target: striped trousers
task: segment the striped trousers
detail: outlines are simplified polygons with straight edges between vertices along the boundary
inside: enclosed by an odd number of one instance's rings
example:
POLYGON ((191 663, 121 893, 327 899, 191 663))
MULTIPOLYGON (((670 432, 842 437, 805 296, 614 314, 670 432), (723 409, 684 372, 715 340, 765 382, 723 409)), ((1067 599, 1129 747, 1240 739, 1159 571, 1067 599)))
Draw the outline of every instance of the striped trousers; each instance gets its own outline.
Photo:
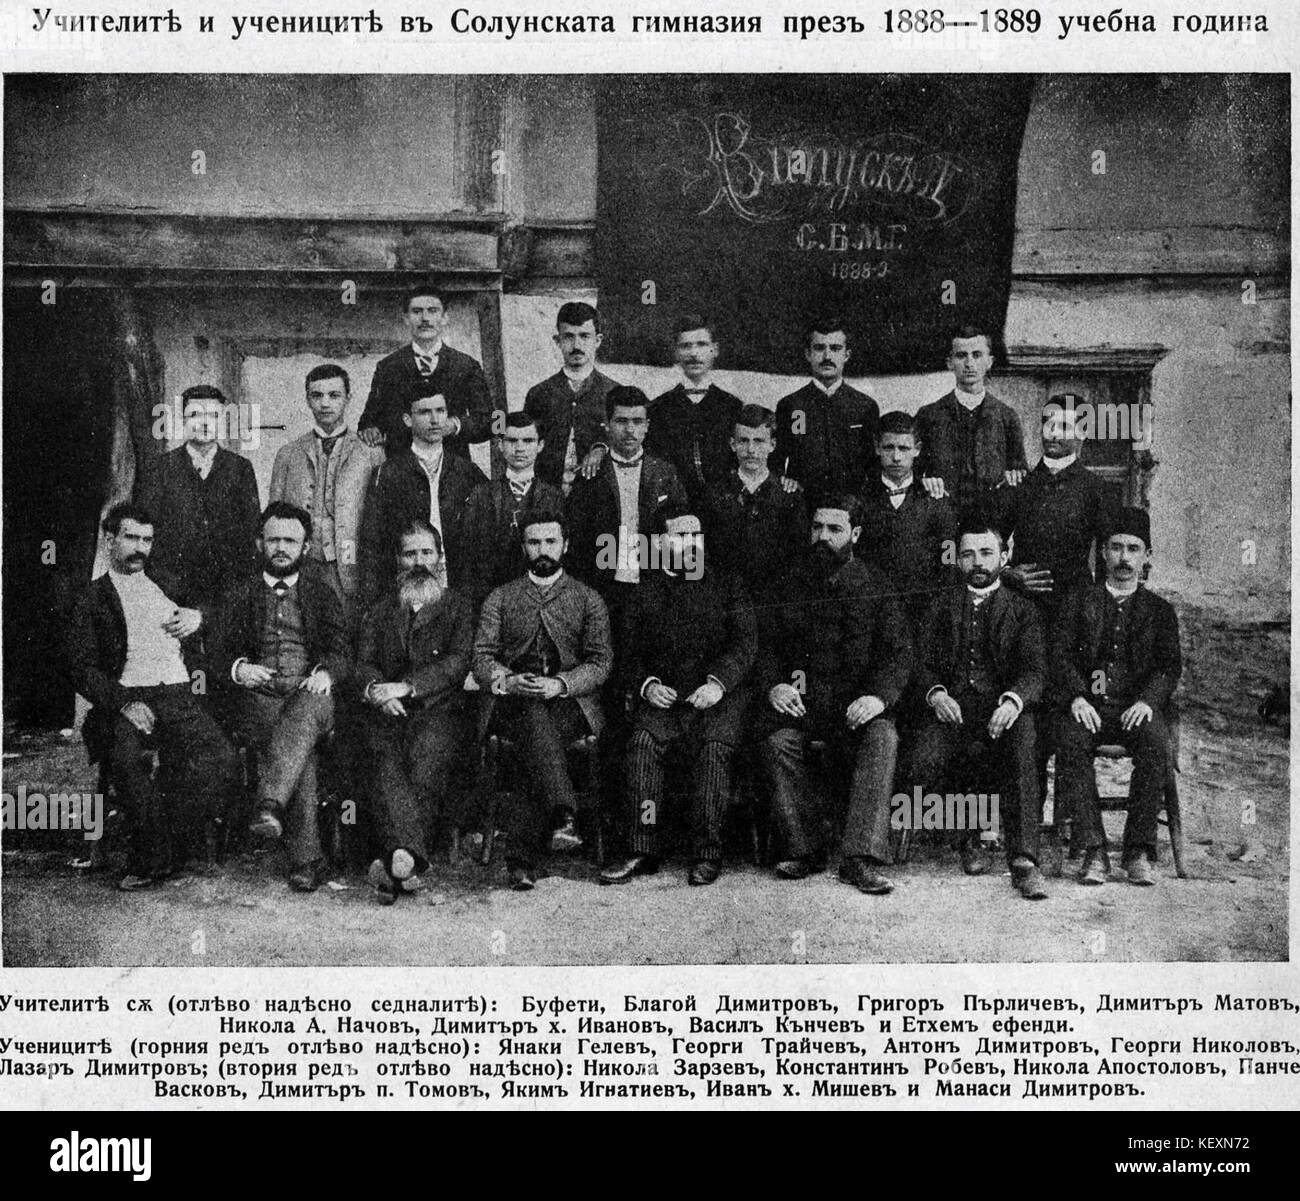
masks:
MULTIPOLYGON (((665 756, 672 741, 659 739, 646 730, 637 728, 630 736, 625 761, 629 838, 629 849, 633 855, 657 855, 659 851, 659 828, 664 805, 665 756)), ((717 741, 707 740, 697 746, 692 767, 693 786, 690 817, 692 855, 697 860, 721 861, 722 856, 722 825, 731 794, 731 765, 734 747, 717 741)))

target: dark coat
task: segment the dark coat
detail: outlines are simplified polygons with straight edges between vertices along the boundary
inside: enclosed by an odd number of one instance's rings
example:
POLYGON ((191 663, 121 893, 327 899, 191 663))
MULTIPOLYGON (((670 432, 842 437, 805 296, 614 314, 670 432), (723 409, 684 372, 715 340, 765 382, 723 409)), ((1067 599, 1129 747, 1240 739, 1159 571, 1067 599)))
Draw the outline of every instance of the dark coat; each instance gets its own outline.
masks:
MULTIPOLYGON (((364 509, 361 540, 361 595, 364 605, 372 604, 395 579, 399 530, 414 517, 428 519, 430 511, 429 477, 413 452, 409 449, 387 459, 375 472, 364 509)), ((439 479, 439 511, 449 587, 462 590, 470 577, 471 558, 476 552, 465 540, 465 512, 471 491, 487 479, 482 472, 465 458, 445 453, 439 479)))
MULTIPOLYGON (((1014 692, 1028 709, 1042 699, 1046 685, 1046 668, 1043 629, 1037 610, 1031 603, 1005 587, 1000 587, 987 599, 991 655, 997 693, 1014 692)), ((961 666, 957 661, 960 644, 963 609, 967 590, 963 585, 940 595, 927 614, 920 643, 921 663, 917 683, 919 693, 924 696, 938 685, 955 692, 961 666)))
POLYGON ((157 524, 148 572, 179 606, 201 610, 208 624, 226 587, 251 572, 256 564, 261 508, 254 470, 250 460, 218 447, 207 480, 201 480, 184 445, 162 456, 150 485, 137 490, 136 500, 147 508, 157 524))
MULTIPOLYGON (((207 646, 213 689, 243 691, 230 677, 234 662, 241 658, 258 662, 267 586, 259 570, 233 584, 222 601, 207 646)), ((319 574, 314 563, 304 561, 297 583, 298 600, 302 613, 307 655, 310 664, 325 666, 337 690, 346 687, 352 675, 352 655, 340 601, 331 587, 319 574)))
POLYGON ((385 449, 389 459, 410 447, 411 434, 403 419, 412 400, 422 395, 442 394, 446 398, 448 415, 460 419, 462 429, 457 436, 446 440, 446 448, 461 457, 468 457, 470 444, 484 442, 491 434, 493 402, 481 365, 470 356, 444 344, 439 352, 437 368, 428 380, 423 379, 410 344, 381 359, 376 366, 367 403, 358 425, 359 431, 375 426, 386 434, 385 449))
MULTIPOLYGON (((1006 471, 1027 469, 1022 425, 1016 411, 987 391, 977 411, 975 462, 977 488, 982 491, 997 489, 1006 471)), ((960 470, 957 426, 962 410, 953 390, 940 399, 921 408, 916 415, 917 431, 922 443, 916 476, 942 478, 958 509, 974 504, 979 498, 960 495, 960 470)))
POLYGON ((875 446, 879 425, 879 406, 873 398, 843 382, 829 399, 811 382, 777 402, 776 451, 771 461, 772 470, 797 480, 812 496, 823 491, 855 491, 875 461, 875 446))
POLYGON ((766 694, 778 683, 792 684, 803 692, 806 707, 814 720, 843 724, 843 711, 859 696, 875 695, 888 707, 898 703, 912 673, 914 655, 911 632, 894 597, 891 583, 880 572, 853 558, 823 584, 813 579, 806 571, 794 578, 784 603, 777 609, 770 633, 761 646, 755 678, 762 695, 762 711, 774 721, 785 722, 766 702, 766 694))
POLYGON ((425 709, 446 705, 460 698, 469 669, 473 635, 472 608, 467 598, 448 588, 436 602, 422 606, 414 615, 402 604, 395 590, 386 595, 369 610, 360 624, 355 683, 362 694, 371 684, 409 679, 413 685, 413 696, 425 709))
POLYGON ((1044 614, 1055 613, 1071 589, 1094 582, 1092 560, 1095 543, 1098 563, 1101 547, 1114 525, 1118 506, 1100 479, 1077 461, 1054 475, 1040 462, 1020 486, 1011 490, 1008 521, 1009 533, 1014 534, 1013 565, 1035 564, 1052 570, 1054 585, 1053 592, 1045 598, 1029 597, 1039 603, 1044 614))
MULTIPOLYGON (((1075 696, 1095 700, 1094 673, 1105 668, 1103 645, 1107 593, 1104 584, 1094 584, 1072 590, 1061 607, 1052 633, 1051 700, 1067 712, 1075 696)), ((1144 701, 1158 714, 1167 708, 1179 679, 1182 667, 1178 618, 1172 604, 1140 585, 1131 602, 1133 608, 1128 620, 1129 659, 1141 673, 1129 702, 1144 701)))
POLYGON ((682 383, 652 400, 648 413, 650 422, 646 440, 646 450, 673 465, 693 504, 699 504, 709 486, 722 485, 736 464, 730 445, 734 424, 743 406, 739 398, 711 384, 697 405, 688 397, 682 383), (700 430, 700 457, 697 465, 691 429, 698 422, 700 430))
POLYGON ((956 563, 957 513, 950 500, 930 498, 917 476, 897 510, 892 506, 877 472, 863 484, 864 521, 862 535, 857 546, 858 557, 880 570, 892 581, 903 609, 919 620, 940 591, 954 586, 960 578, 956 563))
MULTIPOLYGON (((120 597, 109 575, 105 573, 94 580, 76 601, 64 637, 65 659, 74 687, 92 706, 83 723, 83 735, 92 763, 99 762, 108 751, 117 715, 127 701, 127 695, 119 682, 126 664, 128 646, 126 620, 120 597)), ((193 635, 181 642, 182 656, 192 673, 198 661, 198 635, 193 635)))
MULTIPOLYGON (((599 589, 610 586, 614 581, 615 567, 602 565, 614 559, 608 548, 610 538, 616 540, 620 522, 620 503, 614 463, 607 456, 599 471, 590 479, 577 478, 567 503, 569 550, 565 563, 577 577, 599 589)), ((672 465, 646 453, 642 466, 638 499, 639 534, 648 540, 654 530, 657 515, 665 506, 687 504, 686 494, 672 465)))
MULTIPOLYGON (((519 530, 515 523, 514 502, 507 478, 503 477, 478 484, 467 500, 464 523, 464 541, 469 558, 468 595, 477 609, 491 590, 523 574, 526 565, 519 530)), ((524 508, 542 506, 558 515, 563 515, 563 499, 559 486, 550 484, 537 474, 524 500, 524 508)))
POLYGON ((606 394, 617 384, 597 369, 591 373, 577 392, 572 390, 564 373, 560 371, 530 388, 525 397, 524 410, 537 424, 544 445, 535 466, 538 477, 558 488, 563 482, 565 456, 569 435, 573 431, 579 466, 594 443, 604 441, 606 394))

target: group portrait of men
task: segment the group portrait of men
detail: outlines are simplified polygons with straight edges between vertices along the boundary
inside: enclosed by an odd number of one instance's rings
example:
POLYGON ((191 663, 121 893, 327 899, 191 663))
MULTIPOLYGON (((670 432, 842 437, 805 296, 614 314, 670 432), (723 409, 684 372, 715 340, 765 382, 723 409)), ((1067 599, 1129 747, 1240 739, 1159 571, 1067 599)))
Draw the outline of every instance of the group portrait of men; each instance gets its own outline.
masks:
MULTIPOLYGON (((210 384, 184 391, 185 441, 103 518, 109 568, 77 600, 66 634, 68 669, 91 708, 83 729, 92 760, 103 764, 129 822, 124 891, 153 887, 183 866, 197 828, 217 820, 285 850, 290 888, 312 893, 331 876, 319 819, 327 776, 366 813, 368 881, 383 905, 426 888, 442 836, 460 820, 486 737, 508 746, 518 784, 500 815, 510 887, 529 891, 555 856, 610 841, 597 879, 615 886, 658 871, 678 835, 692 886, 710 886, 723 870, 726 814, 740 799, 766 814, 775 876, 796 881, 827 870, 865 894, 890 893, 900 795, 992 793, 1013 887, 1028 900, 1047 897, 1039 846, 1048 760, 1055 754, 1056 816, 1068 812, 1083 885, 1103 885, 1112 871, 1092 763, 1098 745, 1119 743, 1134 759, 1134 777, 1119 866, 1130 883, 1155 884, 1156 825, 1171 765, 1172 698, 1182 666, 1175 610, 1143 584, 1153 545, 1146 511, 1120 507, 1083 463, 1071 396, 1053 396, 1044 411, 1039 462, 1030 470, 1019 415, 985 388, 995 342, 985 328, 958 327, 947 349, 954 389, 916 413, 888 412, 844 379, 853 351, 843 319, 819 314, 804 330, 808 381, 771 408, 743 401, 714 380, 720 346, 708 317, 684 313, 673 330, 678 382, 655 399, 600 370, 601 316, 583 301, 559 306, 554 339, 561 365, 511 410, 472 357, 445 344, 445 294, 425 284, 403 298, 410 341, 379 362, 355 431, 348 423, 352 381, 338 364, 314 366, 304 381, 313 428, 277 451, 265 506, 249 460, 217 444, 226 398, 210 384), (572 774, 575 746, 594 754, 599 796, 592 818, 572 774), (488 479, 469 452, 492 439, 498 471, 488 479)), ((990 873, 989 829, 954 832, 965 873, 990 873)))

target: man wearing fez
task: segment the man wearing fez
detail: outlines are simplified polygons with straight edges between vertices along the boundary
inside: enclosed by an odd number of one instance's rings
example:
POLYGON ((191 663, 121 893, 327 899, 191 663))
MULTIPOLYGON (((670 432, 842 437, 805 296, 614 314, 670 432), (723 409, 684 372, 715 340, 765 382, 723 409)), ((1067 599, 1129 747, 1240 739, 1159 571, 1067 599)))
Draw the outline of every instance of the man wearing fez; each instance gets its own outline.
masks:
POLYGON ((366 407, 360 420, 360 436, 369 446, 384 446, 389 459, 408 448, 412 440, 411 426, 404 420, 414 398, 438 395, 445 399, 445 444, 455 457, 469 458, 469 445, 486 441, 492 433, 493 403, 481 365, 471 357, 443 342, 448 320, 445 308, 445 294, 440 287, 424 284, 410 289, 403 298, 402 311, 412 342, 382 359, 376 366, 366 407))
POLYGON ((441 550, 437 568, 444 584, 463 592, 471 579, 471 565, 475 550, 465 539, 465 516, 470 493, 487 478, 468 458, 444 452, 450 424, 444 395, 413 395, 403 421, 413 437, 408 448, 391 454, 375 472, 366 501, 361 534, 362 598, 367 607, 391 586, 395 571, 398 532, 416 518, 427 520, 439 533, 441 550))
POLYGON ((1170 767, 1166 711, 1181 672, 1179 625, 1172 605, 1146 588, 1141 580, 1151 552, 1149 515, 1141 508, 1121 509, 1101 547, 1107 574, 1103 584, 1084 583, 1071 592, 1062 604, 1053 634, 1052 688, 1056 709, 1057 794, 1064 812, 1073 815, 1073 842, 1085 851, 1080 881, 1099 886, 1108 878, 1109 865, 1092 755, 1098 743, 1123 745, 1135 762, 1120 862, 1131 884, 1153 886, 1158 816, 1170 767))
MULTIPOLYGON (((1044 899, 1048 894, 1038 865, 1040 809, 1034 761, 1034 716, 1030 710, 1043 696, 1046 671, 1041 623, 1033 605, 999 583, 1007 559, 1006 545, 995 523, 971 519, 959 532, 958 565, 966 586, 941 594, 929 610, 920 640, 921 658, 919 685, 929 710, 916 735, 911 778, 926 791, 940 793, 954 763, 960 761, 965 773, 976 756, 992 760, 1013 885, 1027 899, 1044 899)), ((972 876, 989 872, 991 863, 977 830, 967 832, 962 845, 963 870, 972 876)), ((973 791, 964 774, 948 781, 959 794, 973 791)))
POLYGON ((527 572, 491 592, 483 604, 473 647, 473 676, 491 697, 491 719, 518 739, 521 765, 529 784, 507 818, 507 864, 511 888, 522 892, 533 888, 550 833, 552 850, 571 849, 582 844, 576 830, 577 801, 567 765, 566 750, 577 738, 600 733, 604 722, 598 692, 612 671, 613 657, 607 609, 597 592, 565 572, 563 562, 568 546, 564 520, 558 510, 528 509, 519 519, 527 572))
POLYGON ((955 388, 940 399, 919 409, 916 423, 923 450, 920 472, 927 488, 951 497, 961 520, 976 517, 1004 523, 1010 490, 1021 484, 1027 468, 1022 427, 1016 411, 985 389, 985 378, 993 365, 992 340, 986 329, 972 324, 959 327, 951 340, 947 363, 954 376, 955 388))
POLYGON ((82 728, 91 763, 107 761, 128 824, 130 845, 126 870, 118 885, 124 892, 156 886, 184 862, 185 833, 178 822, 182 805, 209 817, 219 816, 236 793, 239 766, 233 749, 192 688, 193 632, 182 611, 147 572, 154 540, 155 520, 141 505, 124 503, 113 506, 102 521, 108 541, 109 570, 92 582, 76 602, 66 635, 65 654, 75 688, 92 704, 82 728), (157 748, 160 762, 157 779, 152 775, 149 752, 157 748))
POLYGON ((836 316, 815 321, 806 329, 804 353, 812 375, 808 384, 781 399, 777 405, 775 469, 797 482, 810 494, 852 491, 860 486, 873 460, 879 417, 877 401, 844 382, 844 369, 851 355, 844 321, 836 316))
POLYGON ((802 879, 820 867, 824 856, 816 834, 809 829, 807 747, 814 738, 826 741, 841 775, 849 776, 847 816, 841 847, 840 879, 869 894, 888 894, 894 886, 881 870, 889 862, 890 802, 898 740, 892 713, 912 673, 912 638, 886 578, 854 556, 862 531, 861 501, 852 493, 829 493, 813 501, 805 570, 793 577, 761 644, 755 678, 762 700, 756 723, 783 855, 775 870, 779 878, 802 879))
POLYGON ((392 904, 400 892, 417 892, 423 887, 436 830, 445 812, 451 768, 465 736, 460 704, 473 638, 472 610, 468 599, 443 585, 439 564, 442 543, 436 529, 425 517, 414 516, 398 531, 395 583, 362 619, 358 643, 357 684, 367 708, 362 727, 381 857, 371 863, 368 879, 382 905, 392 904))
POLYGON ((281 447, 275 456, 269 498, 301 508, 311 516, 313 534, 308 545, 309 558, 318 565, 341 601, 348 629, 355 630, 360 582, 359 558, 362 514, 367 491, 375 469, 383 460, 382 452, 365 444, 345 423, 350 396, 350 380, 346 371, 333 363, 311 368, 305 380, 306 402, 313 419, 313 429, 281 447))
POLYGON ((687 879, 692 886, 707 886, 717 881, 722 859, 722 824, 731 795, 731 760, 744 731, 750 695, 746 682, 756 652, 756 629, 749 601, 736 577, 708 568, 700 519, 693 512, 669 510, 662 516, 658 571, 646 573, 634 599, 629 628, 631 640, 625 661, 617 666, 637 699, 626 757, 625 828, 630 857, 601 873, 602 884, 617 884, 658 869, 658 829, 664 803, 665 757, 671 745, 681 742, 687 747, 693 774, 691 817, 692 864, 687 879))
POLYGON ((503 476, 477 484, 466 504, 464 540, 469 552, 469 594, 477 610, 491 590, 521 575, 525 566, 519 523, 520 514, 527 508, 544 507, 559 512, 564 502, 560 488, 540 478, 537 468, 546 445, 540 440, 537 420, 524 410, 508 413, 500 443, 505 469, 503 476))
POLYGON ((258 488, 251 461, 218 445, 227 403, 218 387, 197 384, 181 393, 186 443, 161 457, 151 482, 136 490, 136 500, 150 513, 164 515, 157 526, 149 572, 168 595, 180 606, 188 635, 212 618, 225 587, 254 571, 260 512, 258 488))
POLYGON ((739 398, 715 385, 710 374, 720 351, 710 321, 697 313, 682 315, 676 326, 674 353, 682 377, 677 384, 651 402, 651 422, 646 440, 647 450, 673 465, 693 507, 699 509, 708 488, 724 481, 734 463, 729 445, 734 422, 742 406, 739 398))
POLYGON ((592 305, 581 302, 567 302, 559 308, 553 340, 561 353, 562 365, 559 371, 528 390, 523 411, 535 420, 543 446, 536 465, 538 477, 568 495, 580 468, 593 475, 608 448, 604 436, 605 396, 616 383, 596 368, 597 354, 603 338, 599 314, 592 305))
POLYGON ((914 418, 899 410, 883 415, 876 444, 876 465, 860 487, 864 505, 863 536, 859 544, 861 558, 890 578, 905 614, 910 618, 914 634, 939 591, 960 581, 956 565, 956 514, 950 500, 931 497, 914 473, 915 462, 922 450, 914 418))
POLYGON ((215 686, 230 700, 230 722, 258 748, 258 808, 250 829, 255 836, 274 842, 289 822, 290 887, 297 891, 316 891, 327 875, 317 826, 317 748, 334 726, 334 691, 345 687, 351 675, 351 649, 339 598, 308 554, 313 530, 309 514, 283 501, 274 501, 264 510, 258 544, 260 570, 232 584, 217 615, 210 649, 215 686))

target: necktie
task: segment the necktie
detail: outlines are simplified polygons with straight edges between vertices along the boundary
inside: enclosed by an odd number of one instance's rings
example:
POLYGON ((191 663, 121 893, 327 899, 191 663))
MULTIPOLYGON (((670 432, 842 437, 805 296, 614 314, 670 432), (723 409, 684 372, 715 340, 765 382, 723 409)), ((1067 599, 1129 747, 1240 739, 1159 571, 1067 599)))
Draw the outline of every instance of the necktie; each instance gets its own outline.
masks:
POLYGON ((886 484, 885 488, 887 496, 895 496, 904 494, 909 491, 910 485, 899 487, 894 487, 886 484))
POLYGON ((328 437, 320 437, 318 434, 318 439, 322 456, 327 462, 334 446, 339 442, 342 435, 341 434, 328 437))
POLYGON ((284 580, 280 580, 272 587, 278 601, 282 600, 290 588, 284 580))
POLYGON ((518 502, 522 502, 526 496, 531 482, 530 480, 516 480, 507 476, 507 480, 514 498, 518 502))
POLYGON ((424 354, 417 351, 415 355, 416 362, 422 376, 426 378, 432 375, 436 368, 437 362, 437 356, 424 354))

